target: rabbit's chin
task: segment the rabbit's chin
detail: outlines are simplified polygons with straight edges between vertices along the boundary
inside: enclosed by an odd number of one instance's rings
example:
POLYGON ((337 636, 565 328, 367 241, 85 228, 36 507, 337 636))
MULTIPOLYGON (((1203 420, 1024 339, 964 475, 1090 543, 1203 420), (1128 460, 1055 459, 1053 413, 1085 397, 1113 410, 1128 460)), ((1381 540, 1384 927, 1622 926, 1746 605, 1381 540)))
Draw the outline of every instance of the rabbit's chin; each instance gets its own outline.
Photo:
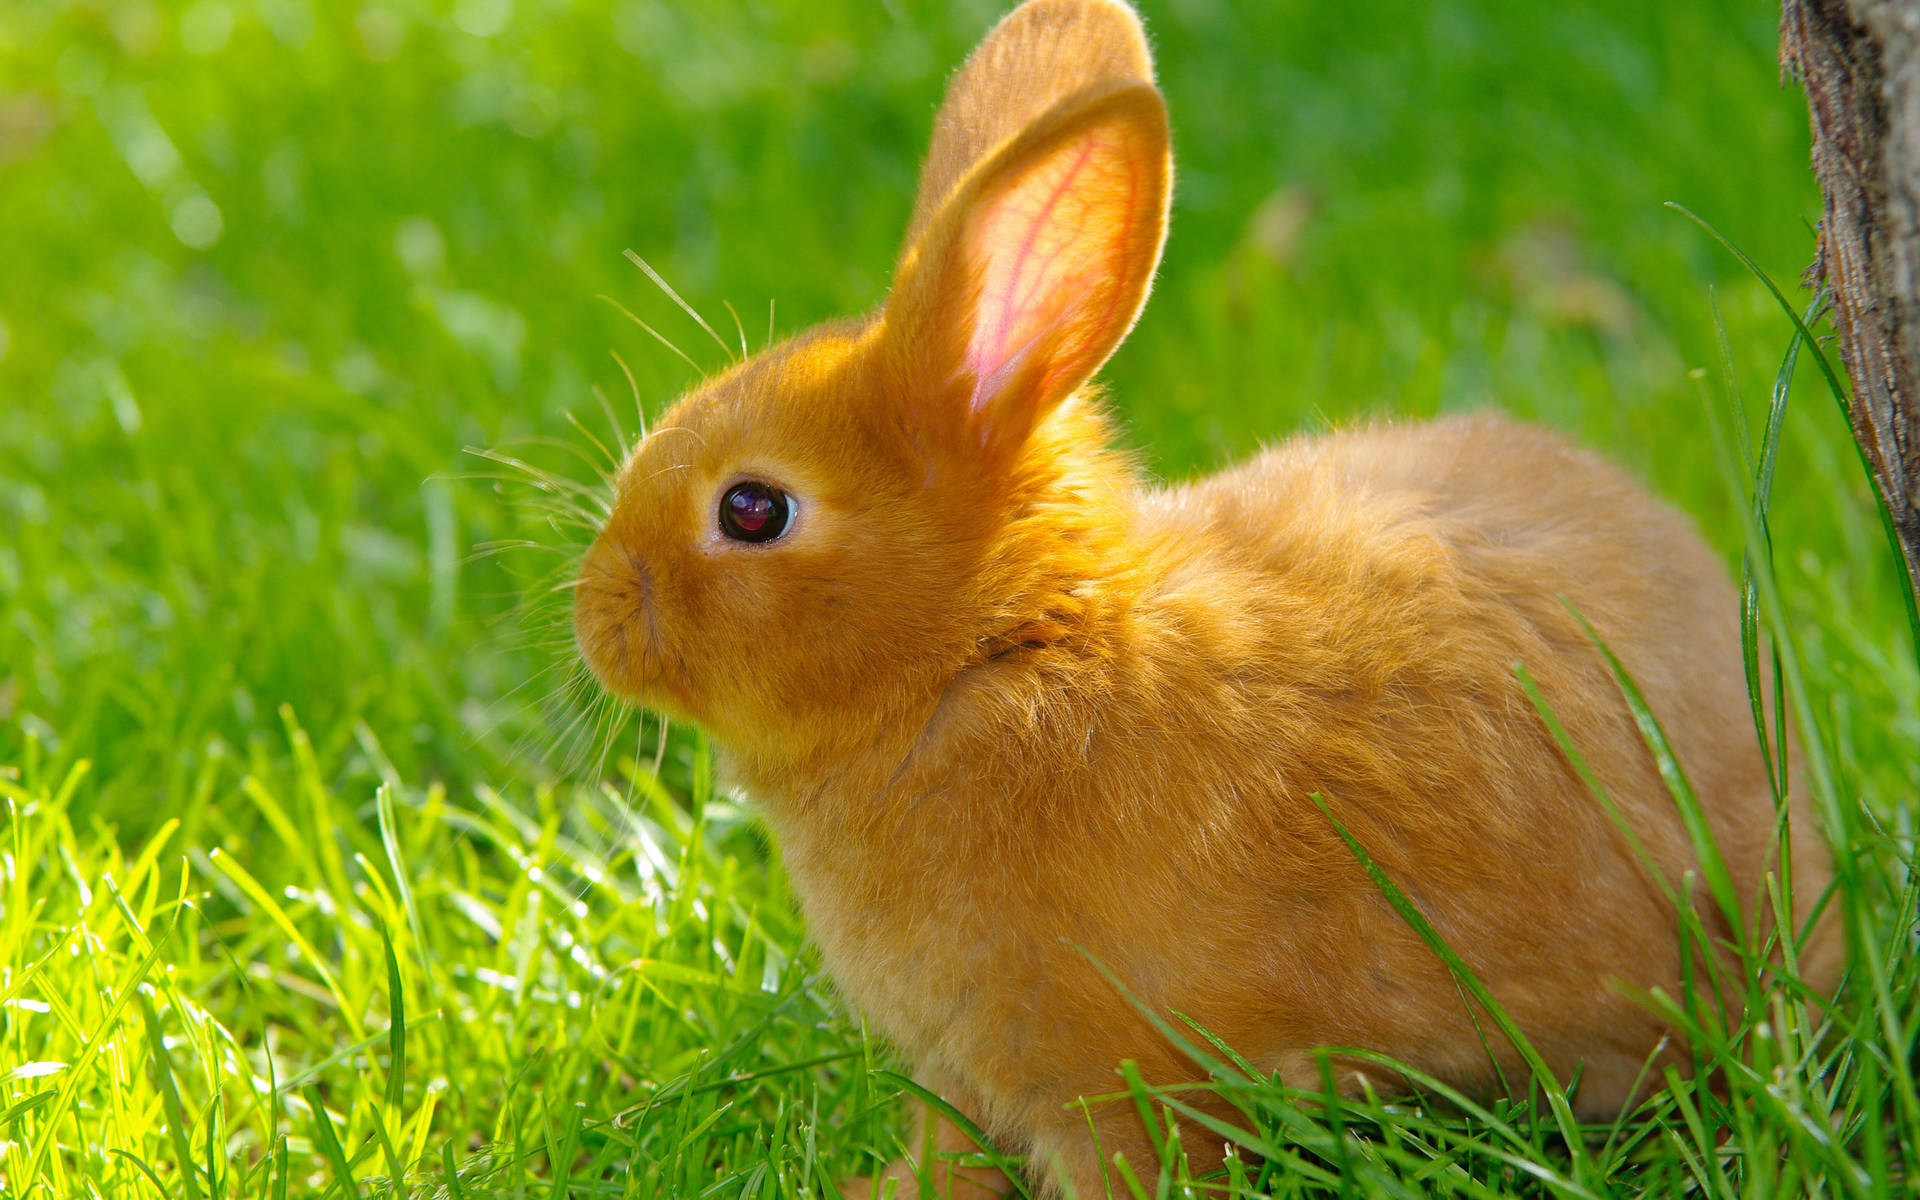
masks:
POLYGON ((700 720, 698 705, 666 656, 632 623, 617 623, 590 630, 582 628, 576 620, 576 640, 581 656, 602 688, 611 695, 646 710, 678 720, 700 720))

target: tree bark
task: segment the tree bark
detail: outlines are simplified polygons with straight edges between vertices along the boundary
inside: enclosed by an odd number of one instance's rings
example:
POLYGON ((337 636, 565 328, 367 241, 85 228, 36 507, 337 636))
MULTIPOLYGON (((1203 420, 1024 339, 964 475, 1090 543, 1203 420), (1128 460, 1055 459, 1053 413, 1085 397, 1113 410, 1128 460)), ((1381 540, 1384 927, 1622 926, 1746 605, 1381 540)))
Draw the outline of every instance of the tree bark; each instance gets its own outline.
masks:
POLYGON ((1854 385, 1848 416, 1881 491, 1906 560, 1909 585, 1920 591, 1920 364, 1920 0, 1783 0, 1781 65, 1804 84, 1811 116, 1813 168, 1825 199, 1816 260, 1808 272, 1809 284, 1828 283, 1843 361, 1854 385))

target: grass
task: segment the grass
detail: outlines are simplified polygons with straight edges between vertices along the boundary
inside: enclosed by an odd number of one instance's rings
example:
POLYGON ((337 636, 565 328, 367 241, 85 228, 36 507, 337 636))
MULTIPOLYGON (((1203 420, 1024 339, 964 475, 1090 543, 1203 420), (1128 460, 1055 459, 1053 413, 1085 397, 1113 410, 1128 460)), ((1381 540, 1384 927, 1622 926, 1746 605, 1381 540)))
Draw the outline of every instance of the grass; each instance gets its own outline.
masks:
MULTIPOLYGON (((633 248, 710 316, 736 307, 751 341, 802 325, 879 297, 943 76, 991 20, 994 4, 743 3, 221 0, 30 0, 0 8, 0 1188, 23 1197, 817 1195, 901 1149, 904 1084, 830 994, 769 848, 696 736, 581 704, 552 597, 519 615, 579 537, 513 468, 461 453, 480 445, 576 480, 612 430, 594 392, 656 412, 695 372, 594 296, 608 294, 712 367, 724 358, 620 253, 633 248)), ((1613 1127, 1568 1132, 1551 1095, 1489 1105, 1430 1084, 1424 1101, 1307 1105, 1182 1025, 1247 1119, 1226 1183, 1285 1196, 1908 1195, 1916 1150, 1914 802, 1920 783, 1920 685, 1897 578, 1842 418, 1809 365, 1782 373, 1794 328, 1757 279, 1663 201, 1685 203, 1781 280, 1812 257, 1804 102, 1778 85, 1766 3, 1389 3, 1363 9, 1146 0, 1182 164, 1172 244, 1152 307, 1107 374, 1133 440, 1164 474, 1210 469, 1283 432, 1370 413, 1419 415, 1495 403, 1601 446, 1690 513, 1735 567, 1753 546, 1756 660, 1776 650, 1842 856, 1853 975, 1833 1018, 1818 1029, 1785 977, 1719 979, 1749 997, 1750 1021, 1720 1029, 1694 997, 1668 998, 1723 1086, 1676 1084, 1613 1127), (1764 456, 1772 478, 1763 527, 1746 483, 1764 456)), ((1200 1113, 1114 1076, 1159 1128, 1164 1160, 1115 1172, 1116 1194, 1175 1194, 1200 1113)))

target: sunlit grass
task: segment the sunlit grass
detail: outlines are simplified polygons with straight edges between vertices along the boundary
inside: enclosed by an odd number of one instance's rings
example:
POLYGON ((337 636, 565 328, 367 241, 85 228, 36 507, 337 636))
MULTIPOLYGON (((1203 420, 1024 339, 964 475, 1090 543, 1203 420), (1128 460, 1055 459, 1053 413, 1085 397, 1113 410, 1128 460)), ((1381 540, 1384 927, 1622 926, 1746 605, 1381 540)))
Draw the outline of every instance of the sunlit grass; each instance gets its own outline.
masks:
POLYGON ((509 1194, 537 1178, 543 1189, 619 1181, 615 1194, 690 1194, 713 1180, 716 1163, 765 1172, 784 1189, 859 1167, 862 1148, 879 1137, 860 1033, 832 1016, 788 904, 739 808, 710 794, 703 770, 683 801, 642 780, 633 797, 576 789, 504 796, 487 789, 457 805, 441 789, 383 785, 370 800, 352 804, 322 781, 290 712, 286 732, 296 765, 247 778, 232 796, 208 801, 273 831, 242 846, 193 847, 169 820, 130 861, 110 834, 77 830, 68 816, 86 775, 45 776, 32 749, 21 781, 0 785, 8 806, 0 960, 6 972, 7 1138, 0 1161, 11 1194, 147 1195, 308 1193, 345 1173, 376 1193, 411 1175, 444 1187, 449 1172, 473 1195, 509 1194), (796 1135, 828 1113, 817 1147, 796 1135), (332 1170, 331 1137, 347 1170, 332 1170), (782 1124, 797 1136, 763 1140, 782 1124))
MULTIPOLYGON (((697 739, 596 700, 570 649, 567 581, 613 460, 676 390, 748 346, 881 296, 942 78, 988 24, 997 4, 581 2, 34 1, 0 7, 0 949, 0 1194, 24 1196, 814 1196, 900 1152, 902 1085, 829 991, 769 848, 697 739), (710 338, 623 251, 642 257, 716 332, 710 338)), ((1617 1124, 1567 1137, 1551 1106, 1460 1097, 1298 1104, 1321 1080, 1257 1080, 1200 1032, 1180 1028, 1246 1118, 1225 1185, 1286 1195, 1899 1195, 1916 1151, 1914 802, 1920 787, 1920 682, 1893 566, 1844 423, 1807 361, 1780 386, 1793 329, 1759 281, 1664 201, 1686 203, 1782 280, 1812 256, 1803 102, 1778 86, 1767 4, 1400 2, 1369 8, 1146 1, 1181 164, 1169 256, 1141 328, 1105 373, 1133 443, 1166 475, 1200 471, 1317 422, 1500 405, 1599 446, 1695 516, 1733 568, 1752 560, 1755 663, 1778 646, 1829 824, 1849 831, 1839 893, 1856 969, 1830 1019, 1780 971, 1724 981, 1751 1001, 1728 1029, 1672 997, 1718 1087, 1681 1083, 1617 1124), (1760 529, 1748 481, 1765 457, 1772 489, 1760 529)), ((1114 1094, 1155 1114, 1165 1161, 1115 1168, 1118 1195, 1183 1189, 1180 1146, 1223 1133, 1115 1073, 1114 1094)))

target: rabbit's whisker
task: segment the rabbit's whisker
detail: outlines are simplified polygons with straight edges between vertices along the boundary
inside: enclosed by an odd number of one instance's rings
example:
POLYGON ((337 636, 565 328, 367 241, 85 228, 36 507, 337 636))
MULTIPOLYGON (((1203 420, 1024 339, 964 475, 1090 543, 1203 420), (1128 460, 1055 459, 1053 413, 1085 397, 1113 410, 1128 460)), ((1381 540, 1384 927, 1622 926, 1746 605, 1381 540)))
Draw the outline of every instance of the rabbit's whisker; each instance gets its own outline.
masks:
POLYGON ((597 460, 588 460, 586 455, 575 448, 575 452, 595 470, 604 486, 610 488, 615 484, 614 475, 619 469, 620 463, 600 438, 591 431, 569 410, 564 414, 567 421, 598 451, 606 463, 604 469, 597 460))
POLYGON ((706 373, 694 360, 663 334, 632 312, 611 296, 600 294, 598 298, 613 307, 679 357, 698 374, 704 378, 706 373))
POLYGON ((730 301, 722 300, 723 305, 727 310, 735 323, 740 347, 740 361, 744 361, 751 354, 748 348, 744 326, 738 313, 730 301))
POLYGON ((705 439, 697 430, 690 426, 682 424, 678 424, 665 427, 654 432, 660 436, 670 432, 679 432, 694 438, 700 447, 704 449, 706 445, 705 439))
POLYGON ((733 358, 733 351, 701 314, 683 299, 649 263, 629 248, 623 254, 644 272, 653 283, 705 331, 731 362, 733 358))
MULTIPOLYGON (((609 350, 611 356, 620 368, 628 383, 632 394, 638 425, 636 441, 644 439, 648 433, 648 424, 640 391, 631 370, 617 351, 609 350)), ((609 420, 613 421, 612 411, 608 409, 609 420)), ((623 449, 629 445, 622 439, 623 449)), ((617 431, 618 423, 614 422, 617 431)), ((602 403, 606 404, 603 396, 602 403)))

